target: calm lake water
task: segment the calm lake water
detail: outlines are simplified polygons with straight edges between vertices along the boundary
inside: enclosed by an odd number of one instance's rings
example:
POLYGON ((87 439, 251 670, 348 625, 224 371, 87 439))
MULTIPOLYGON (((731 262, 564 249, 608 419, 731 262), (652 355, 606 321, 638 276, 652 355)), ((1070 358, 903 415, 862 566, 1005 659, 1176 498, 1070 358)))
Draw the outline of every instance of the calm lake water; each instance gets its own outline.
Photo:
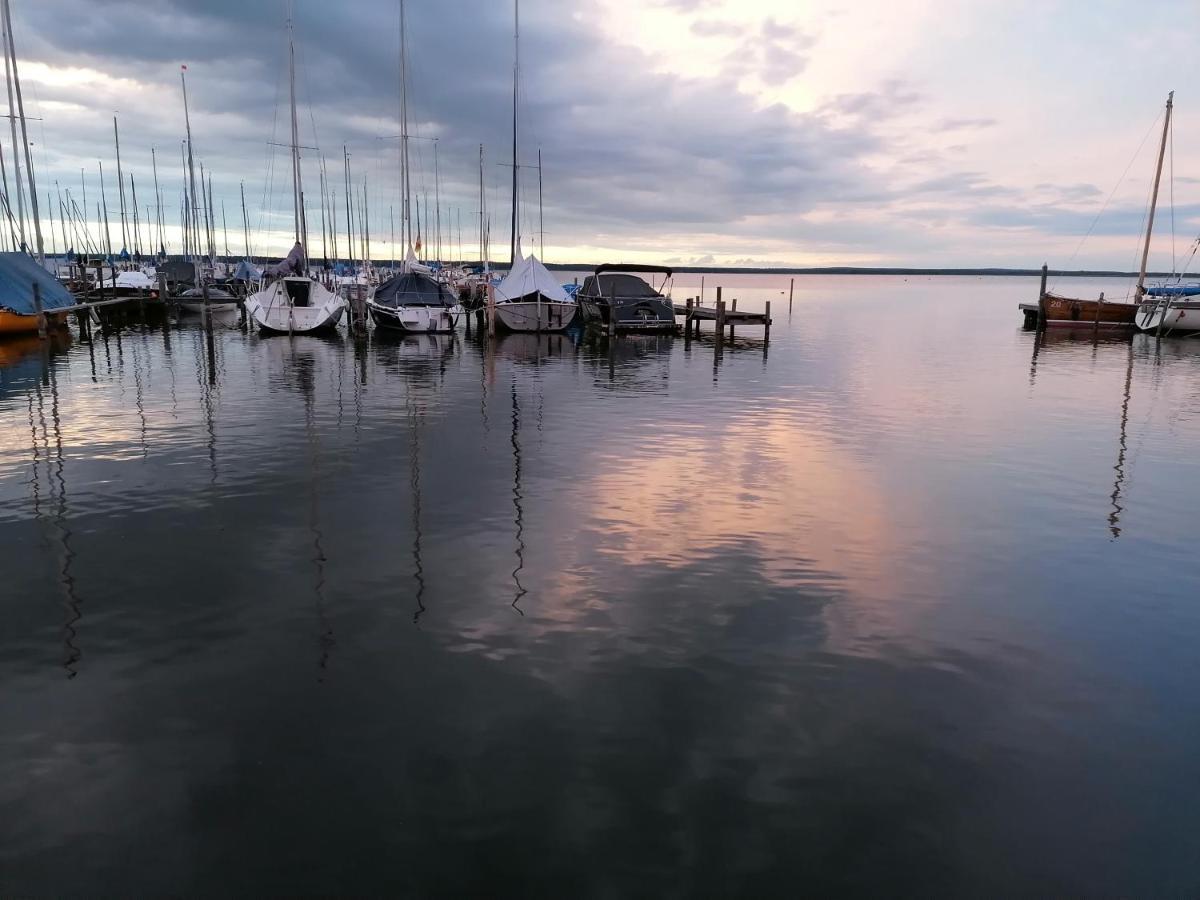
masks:
MULTIPOLYGON (((210 350, 197 323, 128 324, 93 342, 0 343, 0 686, 0 894, 215 893, 620 896, 859 894, 1195 895, 1200 889, 1200 552, 1200 341, 1062 339, 1023 333, 1016 303, 1036 296, 1036 279, 802 277, 789 317, 786 277, 706 276, 747 309, 771 299, 776 317, 768 353, 752 326, 718 357, 710 339, 626 338, 610 346, 559 337, 382 339, 261 337, 219 327, 210 350)), ((1125 284, 1067 282, 1062 289, 1119 295, 1125 284)))

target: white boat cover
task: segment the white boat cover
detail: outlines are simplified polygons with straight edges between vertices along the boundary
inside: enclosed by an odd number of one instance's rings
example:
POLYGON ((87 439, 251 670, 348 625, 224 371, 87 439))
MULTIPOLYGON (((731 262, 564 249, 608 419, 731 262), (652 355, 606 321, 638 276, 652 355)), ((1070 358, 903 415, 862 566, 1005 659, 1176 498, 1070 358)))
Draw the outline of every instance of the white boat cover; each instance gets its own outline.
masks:
POLYGON ((405 259, 401 264, 399 268, 401 273, 413 273, 427 275, 432 273, 431 267, 420 263, 417 258, 411 246, 407 252, 405 259))
POLYGON ((526 257, 518 259, 508 274, 495 289, 497 302, 516 302, 532 295, 540 293, 545 299, 554 302, 570 303, 574 302, 559 283, 533 253, 526 257))
POLYGON ((142 271, 129 271, 121 272, 116 276, 115 285, 118 288, 137 289, 153 289, 155 285, 153 280, 142 271))

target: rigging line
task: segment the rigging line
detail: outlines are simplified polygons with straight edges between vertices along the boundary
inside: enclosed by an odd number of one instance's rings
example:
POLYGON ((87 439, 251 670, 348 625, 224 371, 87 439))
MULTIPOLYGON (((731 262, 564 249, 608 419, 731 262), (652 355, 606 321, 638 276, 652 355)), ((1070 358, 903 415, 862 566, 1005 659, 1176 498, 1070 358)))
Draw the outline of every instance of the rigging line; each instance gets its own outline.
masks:
POLYGON ((1068 259, 1068 264, 1075 259, 1083 245, 1092 234, 1101 217, 1107 209, 1113 198, 1128 174, 1132 166, 1137 159, 1150 135, 1154 130, 1158 120, 1162 114, 1161 113, 1154 118, 1130 160, 1108 196, 1085 233, 1078 243, 1074 251, 1068 259))
POLYGON ((1174 153, 1174 122, 1172 119, 1170 130, 1169 165, 1169 193, 1172 261, 1171 272, 1173 277, 1176 272, 1176 241, 1174 187, 1173 157, 1174 153))

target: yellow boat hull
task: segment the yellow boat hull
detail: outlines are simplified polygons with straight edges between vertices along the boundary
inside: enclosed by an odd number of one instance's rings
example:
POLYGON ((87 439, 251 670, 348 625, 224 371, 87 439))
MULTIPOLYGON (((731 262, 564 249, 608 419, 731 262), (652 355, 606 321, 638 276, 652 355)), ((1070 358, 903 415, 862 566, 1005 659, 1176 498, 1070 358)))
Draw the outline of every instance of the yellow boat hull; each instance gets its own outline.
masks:
MULTIPOLYGON (((38 331, 37 315, 25 315, 12 312, 8 310, 0 310, 0 335, 11 334, 24 334, 38 331)), ((47 325, 52 328, 59 327, 65 324, 65 315, 47 315, 47 325)))

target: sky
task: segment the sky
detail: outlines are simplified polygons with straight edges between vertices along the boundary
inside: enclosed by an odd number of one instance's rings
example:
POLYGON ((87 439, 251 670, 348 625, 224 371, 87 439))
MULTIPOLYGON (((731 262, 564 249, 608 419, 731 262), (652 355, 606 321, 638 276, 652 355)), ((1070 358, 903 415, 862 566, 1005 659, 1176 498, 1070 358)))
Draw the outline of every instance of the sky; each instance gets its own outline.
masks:
MULTIPOLYGON (((952 4, 931 0, 522 0, 518 110, 522 247, 553 263, 644 262, 723 266, 986 266, 1136 269, 1167 91, 1179 89, 1150 263, 1163 271, 1187 259, 1200 226, 1200 102, 1192 102, 1179 60, 1193 53, 1200 7, 1182 2, 981 0, 952 4), (539 217, 538 150, 543 159, 539 217)), ((16 41, 39 195, 55 216, 54 247, 62 249, 58 194, 89 210, 91 240, 99 240, 100 164, 114 247, 121 245, 112 117, 119 118, 122 172, 135 181, 141 218, 157 218, 150 149, 155 150, 168 249, 179 250, 184 120, 179 71, 185 63, 195 157, 213 177, 218 252, 245 253, 240 191, 245 189, 251 253, 281 255, 292 241, 285 3, 281 0, 12 0, 16 41)), ((406 0, 408 92, 414 190, 431 224, 420 231, 436 246, 434 206, 442 211, 442 258, 478 256, 480 145, 484 145, 484 204, 493 260, 508 257, 512 145, 513 5, 502 0, 406 0)), ((399 253, 399 0, 295 1, 297 85, 310 255, 321 256, 320 157, 337 207, 340 256, 346 256, 345 147, 355 196, 365 195, 373 257, 399 253)), ((10 170, 13 141, 0 133, 10 170)))

